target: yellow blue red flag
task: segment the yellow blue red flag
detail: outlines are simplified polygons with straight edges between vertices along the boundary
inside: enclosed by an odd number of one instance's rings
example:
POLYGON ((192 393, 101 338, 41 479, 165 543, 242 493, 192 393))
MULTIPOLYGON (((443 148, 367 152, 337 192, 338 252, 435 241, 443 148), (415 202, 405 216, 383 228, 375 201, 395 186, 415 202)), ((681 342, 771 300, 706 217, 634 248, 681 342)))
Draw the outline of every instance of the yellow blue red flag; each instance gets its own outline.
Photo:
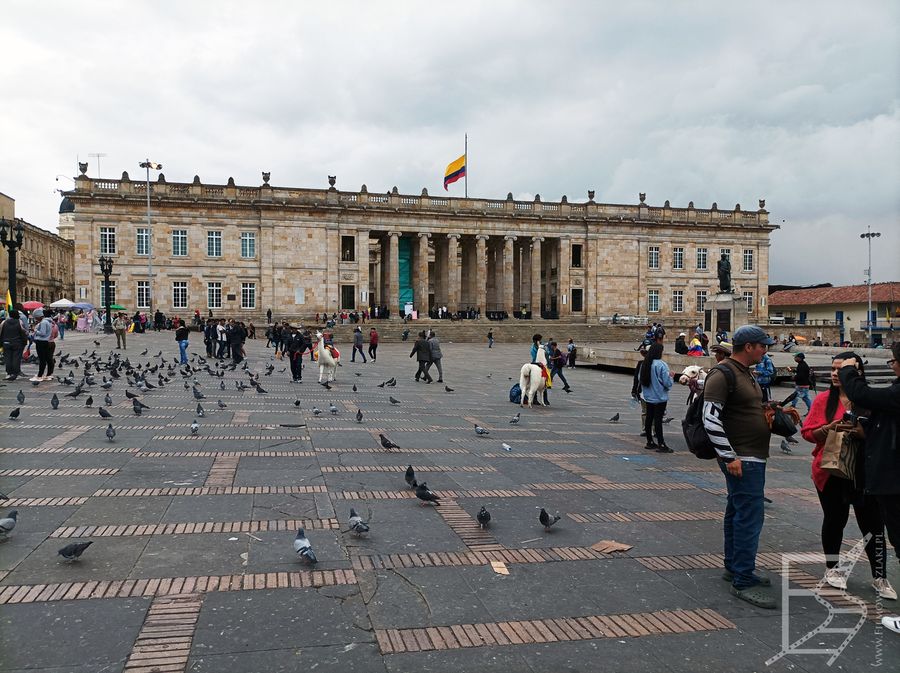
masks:
POLYGON ((446 169, 444 179, 444 188, 446 192, 448 187, 447 186, 466 176, 466 156, 465 154, 449 164, 446 169))

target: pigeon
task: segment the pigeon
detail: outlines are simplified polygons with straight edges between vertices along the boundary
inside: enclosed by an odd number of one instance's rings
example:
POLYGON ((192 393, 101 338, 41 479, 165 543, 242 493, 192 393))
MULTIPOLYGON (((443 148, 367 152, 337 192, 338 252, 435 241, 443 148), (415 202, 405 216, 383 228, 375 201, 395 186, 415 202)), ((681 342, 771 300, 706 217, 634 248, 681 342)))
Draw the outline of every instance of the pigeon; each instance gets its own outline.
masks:
POLYGON ((332 415, 337 415, 338 411, 337 407, 332 403, 329 403, 329 409, 332 415))
POLYGON ((486 528, 491 520, 491 516, 484 506, 482 506, 476 516, 477 521, 482 529, 486 528))
POLYGON ((193 390, 193 395, 195 399, 200 400, 205 399, 205 395, 195 388, 193 390))
POLYGON ((362 374, 358 372, 354 372, 355 376, 360 377, 362 376, 362 374))
POLYGON ((487 429, 486 429, 482 427, 477 424, 474 425, 475 433, 480 436, 491 434, 490 433, 487 429))
POLYGON ((615 423, 619 421, 620 419, 620 415, 617 411, 617 413, 609 419, 608 418, 608 422, 615 423))
POLYGON ((662 420, 663 425, 664 424, 668 424, 674 420, 674 417, 667 417, 662 420))
POLYGON ((220 390, 225 390, 226 388, 224 380, 221 380, 219 386, 220 390))
POLYGON ((111 397, 107 392, 104 397, 104 404, 108 406, 112 406, 113 402, 113 401, 111 397))
POLYGON ((198 402, 196 409, 196 412, 197 416, 202 418, 205 417, 205 412, 201 404, 198 402))
POLYGON ((792 454, 792 450, 789 445, 786 439, 782 439, 780 444, 780 448, 783 453, 790 455, 792 454))
POLYGON ((86 399, 85 403, 85 407, 89 408, 92 406, 93 402, 93 398, 94 397, 90 396, 86 399))
POLYGON ((379 384, 378 383, 377 387, 382 388, 384 388, 386 384, 386 382, 383 382, 379 384))
POLYGON ((94 541, 90 541, 69 544, 58 550, 58 553, 65 561, 70 562, 78 561, 84 552, 94 541))
POLYGON ((51 399, 51 406, 54 410, 58 409, 59 405, 59 399, 56 393, 54 393, 51 399))
POLYGON ((363 521, 361 517, 357 513, 354 508, 351 508, 349 520, 350 530, 358 536, 369 531, 369 527, 367 523, 363 521))
POLYGON ((550 531, 551 527, 557 522, 562 518, 559 514, 555 514, 552 518, 548 514, 544 508, 541 508, 539 516, 539 521, 546 531, 550 531))
POLYGON ((222 401, 220 398, 218 401, 217 399, 217 405, 219 409, 223 409, 227 408, 227 404, 222 401))
POLYGON ((509 422, 511 424, 517 424, 520 422, 520 418, 521 414, 517 413, 509 422))
POLYGON ((358 389, 355 383, 352 387, 352 391, 354 392, 358 392, 358 389))
POLYGON ((107 419, 112 418, 112 415, 103 407, 99 407, 98 411, 101 418, 107 419))
POLYGON ((329 383, 327 381, 322 384, 325 389, 330 391, 332 389, 329 383))
POLYGON ((415 494, 418 499, 422 501, 423 505, 430 503, 432 503, 436 506, 440 506, 439 502, 440 498, 435 494, 429 490, 426 483, 422 482, 421 484, 418 484, 415 490, 415 494))
POLYGON ((391 396, 389 396, 389 400, 392 405, 397 405, 401 404, 401 401, 396 399, 391 396))
POLYGON ((194 419, 191 424, 190 426, 191 434, 193 435, 197 435, 199 430, 199 425, 196 419, 194 419))
POLYGON ((142 408, 134 405, 133 409, 133 413, 138 417, 142 416, 142 408))
POLYGON ((380 442, 382 447, 387 450, 398 449, 401 448, 383 434, 379 434, 380 442))
POLYGON ((94 345, 97 346, 101 346, 100 341, 96 340, 93 340, 94 345))
POLYGON ((397 383, 395 380, 393 380, 386 383, 387 388, 388 387, 396 387, 397 383))
POLYGON ((18 392, 18 393, 16 398, 19 404, 24 404, 26 398, 24 393, 22 389, 21 388, 18 392))
POLYGON ((139 397, 138 395, 126 390, 125 392, 126 398, 130 399, 134 399, 139 397))
POLYGON ((502 443, 501 445, 504 450, 508 452, 510 452, 512 451, 512 447, 508 444, 506 443, 502 443))
POLYGON ((268 391, 264 389, 259 385, 257 383, 256 388, 256 390, 258 394, 266 394, 269 392, 268 391))
POLYGON ((9 417, 10 420, 15 420, 19 418, 20 412, 20 408, 18 407, 16 408, 10 412, 9 417))
POLYGON ((116 432, 111 423, 109 423, 106 432, 106 436, 110 442, 114 441, 116 434, 116 432))
POLYGON ((305 535, 304 528, 299 528, 293 543, 293 547, 295 552, 300 559, 311 565, 317 564, 317 559, 310 542, 305 535))
POLYGON ((357 412, 356 415, 356 419, 357 423, 362 423, 363 419, 363 414, 360 408, 357 412))
POLYGON ((322 414, 322 411, 316 407, 314 407, 312 411, 313 411, 314 416, 318 417, 318 416, 322 414))
POLYGON ((405 474, 405 482, 412 488, 416 488, 417 484, 414 471, 412 466, 408 464, 405 474))
POLYGON ((301 400, 300 399, 296 399, 293 404, 294 404, 294 406, 299 408, 301 404, 301 400))
POLYGON ((453 393, 454 391, 454 389, 449 387, 445 385, 445 392, 449 393, 453 393))
POLYGON ((148 352, 148 349, 145 348, 140 354, 142 356, 146 356, 148 352))
POLYGON ((17 522, 18 510, 11 510, 4 518, 0 518, 0 537, 5 538, 9 535, 15 527, 17 522))

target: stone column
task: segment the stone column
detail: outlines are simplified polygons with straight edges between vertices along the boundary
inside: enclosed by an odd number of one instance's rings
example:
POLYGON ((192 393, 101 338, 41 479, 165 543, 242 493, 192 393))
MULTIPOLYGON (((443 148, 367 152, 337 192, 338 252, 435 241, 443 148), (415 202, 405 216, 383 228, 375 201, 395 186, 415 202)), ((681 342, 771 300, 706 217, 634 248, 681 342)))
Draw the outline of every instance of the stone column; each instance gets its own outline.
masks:
POLYGON ((389 257, 387 261, 388 267, 388 308, 392 318, 396 318, 401 315, 399 304, 399 242, 400 232, 388 232, 389 248, 389 257))
POLYGON ((486 235, 476 235, 476 283, 475 308, 480 310, 483 318, 486 311, 486 289, 487 273, 486 242, 489 237, 486 235))
POLYGON ((370 293, 371 291, 369 273, 369 230, 358 231, 356 240, 358 277, 357 294, 355 300, 356 306, 363 309, 368 308, 370 301, 370 293), (366 292, 366 300, 362 301, 362 292, 366 292))
POLYGON ((513 253, 514 243, 516 236, 508 235, 504 237, 503 252, 503 291, 502 298, 503 310, 507 312, 511 319, 515 310, 514 297, 514 264, 513 253))
POLYGON ((532 313, 532 319, 541 319, 541 279, 542 257, 542 245, 543 237, 533 237, 531 249, 531 288, 530 309, 532 313))
POLYGON ((420 316, 426 315, 429 308, 428 302, 429 294, 428 243, 430 233, 418 233, 418 243, 415 294, 415 306, 420 316))
POLYGON ((559 238, 559 253, 558 264, 559 282, 558 293, 559 297, 558 301, 559 313, 560 318, 571 316, 571 295, 570 278, 571 256, 571 239, 566 237, 559 238), (563 295, 566 295, 566 302, 562 303, 563 295))
POLYGON ((454 313, 459 310, 461 285, 460 270, 458 259, 459 234, 448 234, 447 239, 448 257, 447 255, 448 293, 448 311, 454 313))

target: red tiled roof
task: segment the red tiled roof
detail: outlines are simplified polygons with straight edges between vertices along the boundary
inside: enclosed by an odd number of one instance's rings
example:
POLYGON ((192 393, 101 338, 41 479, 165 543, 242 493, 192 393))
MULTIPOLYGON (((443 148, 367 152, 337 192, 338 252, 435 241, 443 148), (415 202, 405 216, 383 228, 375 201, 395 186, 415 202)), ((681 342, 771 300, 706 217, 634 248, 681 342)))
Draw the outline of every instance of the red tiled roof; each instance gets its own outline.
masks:
MULTIPOLYGON (((868 289, 865 284, 849 286, 831 287, 776 291, 769 296, 769 307, 788 306, 821 305, 867 303, 868 299, 868 289)), ((872 302, 900 302, 900 282, 888 282, 872 284, 872 302)))

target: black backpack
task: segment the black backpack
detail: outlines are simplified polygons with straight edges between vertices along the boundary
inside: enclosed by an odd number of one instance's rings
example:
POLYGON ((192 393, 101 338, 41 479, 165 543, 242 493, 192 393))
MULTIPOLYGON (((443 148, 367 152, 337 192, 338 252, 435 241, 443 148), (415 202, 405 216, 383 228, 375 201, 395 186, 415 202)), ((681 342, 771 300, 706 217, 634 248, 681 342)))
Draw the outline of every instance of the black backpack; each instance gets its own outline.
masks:
MULTIPOLYGON (((706 460, 716 458, 718 454, 704 427, 703 418, 704 395, 702 390, 691 403, 682 422, 682 427, 684 438, 689 449, 697 458, 706 460)), ((736 376, 729 366, 718 364, 710 370, 717 369, 723 372, 728 382, 728 395, 730 396, 734 391, 736 383, 736 376)))

